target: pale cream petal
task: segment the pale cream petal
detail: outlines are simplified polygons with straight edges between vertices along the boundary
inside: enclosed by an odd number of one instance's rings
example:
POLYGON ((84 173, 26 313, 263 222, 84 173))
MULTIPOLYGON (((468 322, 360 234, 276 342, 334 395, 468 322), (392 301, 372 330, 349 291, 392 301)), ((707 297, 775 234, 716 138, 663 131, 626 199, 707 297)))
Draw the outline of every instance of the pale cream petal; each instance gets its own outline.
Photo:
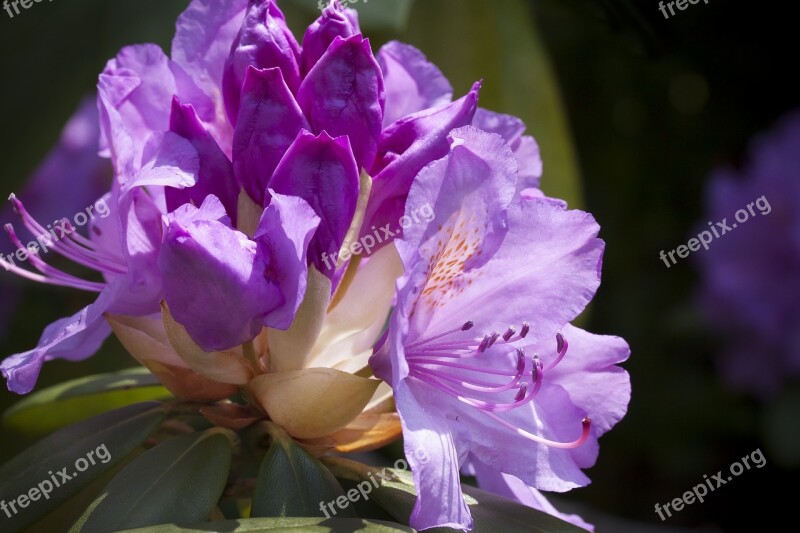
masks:
POLYGON ((325 315, 331 296, 331 281, 313 266, 309 267, 306 293, 290 328, 285 331, 274 329, 268 331, 267 340, 269 348, 269 368, 271 372, 284 372, 306 368, 309 356, 323 326, 325 315))
POLYGON ((350 287, 338 305, 328 313, 310 359, 312 365, 316 367, 333 367, 371 348, 377 340, 383 330, 391 308, 395 290, 395 282, 403 271, 402 264, 394 245, 388 245, 377 252, 359 268, 350 287))
POLYGON ((364 378, 326 368, 312 368, 287 372, 261 375, 252 380, 246 388, 251 397, 263 408, 272 420, 293 436, 299 438, 318 438, 342 429, 358 416, 373 396, 380 382, 373 379, 364 378))
POLYGON ((234 351, 216 352, 205 352, 193 341, 184 327, 173 319, 166 303, 162 301, 162 317, 167 337, 175 350, 187 366, 201 375, 218 382, 239 385, 243 385, 250 381, 254 374, 253 369, 243 356, 240 348, 239 353, 234 351))

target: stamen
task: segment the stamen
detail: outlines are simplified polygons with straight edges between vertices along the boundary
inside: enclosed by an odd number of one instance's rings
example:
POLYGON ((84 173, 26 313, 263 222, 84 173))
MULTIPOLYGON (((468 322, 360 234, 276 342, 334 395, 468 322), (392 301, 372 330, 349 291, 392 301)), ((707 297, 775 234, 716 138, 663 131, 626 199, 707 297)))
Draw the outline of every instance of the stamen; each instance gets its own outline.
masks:
POLYGON ((574 441, 565 443, 549 440, 524 430, 510 423, 491 412, 485 412, 485 414, 514 432, 523 437, 546 446, 561 449, 573 449, 578 447, 587 441, 590 435, 591 424, 591 420, 588 416, 582 420, 582 433, 580 437, 574 441))
POLYGON ((511 337, 516 333, 516 328, 512 325, 513 326, 509 326, 508 330, 503 334, 503 340, 507 342, 508 342, 511 337))
POLYGON ((33 253, 20 241, 13 228, 13 224, 5 224, 4 228, 13 244, 19 249, 27 251, 27 258, 33 266, 43 274, 61 282, 59 285, 72 287, 77 289, 91 291, 101 291, 105 284, 86 281, 66 273, 49 265, 39 257, 38 253, 33 253))
POLYGON ((487 346, 487 349, 493 345, 501 335, 497 332, 495 331, 491 333, 491 336, 489 342, 487 346))
POLYGON ((520 332, 520 338, 525 338, 529 332, 530 330, 530 326, 528 322, 523 322, 521 331, 520 332))
POLYGON ((559 332, 556 336, 558 354, 555 360, 547 366, 544 370, 545 372, 550 370, 559 364, 565 355, 568 349, 569 344, 565 337, 559 332))

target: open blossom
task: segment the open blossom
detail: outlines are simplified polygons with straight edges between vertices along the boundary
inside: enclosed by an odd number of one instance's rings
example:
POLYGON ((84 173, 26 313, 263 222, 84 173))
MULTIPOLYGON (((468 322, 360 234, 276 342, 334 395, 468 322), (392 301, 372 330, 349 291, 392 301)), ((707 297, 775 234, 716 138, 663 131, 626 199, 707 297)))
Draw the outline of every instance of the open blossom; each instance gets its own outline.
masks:
POLYGON ((796 178, 800 164, 800 112, 785 117, 775 130, 760 138, 753 147, 748 165, 740 171, 725 168, 717 170, 710 180, 707 193, 707 221, 732 220, 736 212, 758 203, 763 215, 738 227, 717 241, 698 258, 703 280, 700 296, 702 305, 711 324, 726 337, 718 359, 719 367, 726 381, 736 388, 766 396, 774 392, 785 378, 800 375, 800 223, 800 181, 796 178))
POLYGON ((628 346, 620 338, 595 336, 568 324, 586 307, 598 285, 603 243, 597 237, 598 227, 589 214, 568 210, 559 202, 531 194, 516 194, 517 166, 512 151, 502 138, 467 126, 449 134, 450 154, 425 168, 412 186, 406 209, 428 202, 435 205, 436 222, 409 229, 397 243, 405 272, 398 282, 397 303, 384 347, 371 360, 377 376, 391 383, 403 425, 406 450, 425 449, 434 461, 418 464, 408 452, 419 494, 411 523, 417 528, 444 526, 468 530, 473 524, 460 489, 459 469, 469 453, 490 470, 514 476, 533 488, 560 492, 589 483, 581 469, 593 465, 598 452, 597 439, 624 415, 630 394, 628 375, 615 365, 628 357, 628 346))
MULTIPOLYGON (((45 360, 78 360, 94 355, 110 332, 177 397, 210 404, 202 413, 215 424, 237 429, 267 417, 308 448, 319 453, 373 449, 405 434, 407 450, 424 449, 438 460, 412 465, 419 495, 411 526, 470 528, 471 520, 461 492, 458 470, 472 466, 482 486, 554 514, 537 489, 562 492, 589 482, 581 470, 594 464, 598 438, 624 415, 630 391, 627 374, 615 365, 628 356, 622 339, 592 335, 569 325, 591 299, 598 285, 603 245, 592 217, 544 196, 538 189, 542 168, 538 147, 520 119, 478 108, 479 83, 455 101, 451 85, 420 51, 399 42, 387 43, 376 55, 360 32, 357 14, 333 0, 297 42, 275 0, 194 0, 178 20, 170 58, 156 45, 129 46, 108 62, 97 82, 101 154, 111 159, 115 180, 105 196, 113 216, 93 221, 86 236, 74 232, 53 247, 55 252, 98 273, 99 280, 87 280, 59 271, 38 257, 29 263, 38 273, 18 268, 14 272, 36 281, 100 293, 93 304, 47 327, 36 349, 6 358, 0 367, 13 392, 30 392, 45 360), (396 239, 382 239, 367 257, 342 258, 353 243, 380 230, 396 239), (415 222, 395 235, 391 230, 402 217, 415 222), (236 394, 248 401, 244 406, 224 401, 236 394)), ((12 195, 11 203, 30 232, 40 233, 44 226, 12 195)))

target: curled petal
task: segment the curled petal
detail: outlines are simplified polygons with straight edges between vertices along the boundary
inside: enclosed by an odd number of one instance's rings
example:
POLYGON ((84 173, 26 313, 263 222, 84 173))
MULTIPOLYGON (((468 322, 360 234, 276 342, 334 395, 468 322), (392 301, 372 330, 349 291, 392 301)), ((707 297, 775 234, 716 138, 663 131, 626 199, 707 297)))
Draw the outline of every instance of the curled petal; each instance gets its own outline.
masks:
MULTIPOLYGON (((387 224, 394 226, 404 213, 406 199, 412 183, 421 170, 430 163, 446 155, 449 150, 447 135, 455 128, 465 126, 471 122, 477 106, 479 84, 475 84, 469 94, 447 106, 431 110, 427 110, 401 119, 386 129, 382 134, 376 162, 372 170, 373 180, 373 192, 368 205, 364 228, 368 228, 372 226, 383 227, 387 224)), ((362 230, 362 236, 367 231, 362 230)))
POLYGON ((393 40, 382 47, 376 56, 384 77, 386 90, 386 109, 382 126, 386 127, 398 120, 409 115, 431 108, 439 107, 450 103, 453 95, 453 88, 437 67, 428 61, 424 54, 413 46, 393 40))

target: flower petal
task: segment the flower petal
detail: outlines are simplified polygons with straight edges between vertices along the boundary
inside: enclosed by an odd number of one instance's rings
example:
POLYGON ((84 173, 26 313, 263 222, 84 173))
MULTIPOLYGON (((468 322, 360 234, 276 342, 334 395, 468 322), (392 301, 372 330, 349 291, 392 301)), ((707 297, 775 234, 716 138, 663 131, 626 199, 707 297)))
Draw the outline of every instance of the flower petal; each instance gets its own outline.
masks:
POLYGON ((300 86, 299 62, 300 48, 287 25, 283 14, 274 0, 251 0, 240 29, 230 49, 230 53, 225 63, 222 83, 225 107, 232 124, 236 125, 240 102, 240 95, 248 65, 260 69, 279 68, 287 85, 293 93, 300 86))
POLYGON ((116 112, 116 120, 111 124, 101 122, 101 152, 109 155, 113 144, 125 145, 130 152, 128 158, 136 171, 141 165, 142 149, 151 134, 169 130, 170 107, 173 95, 181 95, 183 102, 192 104, 200 117, 205 120, 212 120, 215 112, 213 102, 196 85, 189 75, 178 65, 167 58, 157 45, 138 45, 123 48, 115 58, 110 60, 99 77, 98 92, 102 106, 108 106, 116 112))
POLYGON ((496 471, 475 458, 471 456, 470 460, 474 469, 478 484, 481 489, 518 501, 523 504, 546 513, 589 531, 594 531, 594 526, 586 522, 578 515, 561 513, 547 500, 541 492, 527 485, 516 477, 496 471))
POLYGON ((189 141, 197 152, 199 163, 195 186, 183 189, 169 188, 165 191, 168 211, 172 211, 180 205, 188 203, 200 204, 210 195, 216 196, 222 203, 235 225, 236 218, 239 188, 234 177, 231 163, 205 128, 191 105, 182 105, 176 95, 173 99, 170 122, 170 130, 189 141))
POLYGON ((385 98, 384 84, 380 68, 373 57, 369 41, 360 35, 354 35, 345 39, 337 36, 326 52, 305 78, 297 94, 297 99, 315 133, 327 132, 331 136, 348 136, 359 169, 370 167, 374 160, 381 131, 385 98))
POLYGON ((226 350, 251 340, 260 332, 264 316, 285 302, 277 284, 266 276, 267 266, 256 252, 256 244, 245 235, 215 220, 197 220, 185 225, 171 214, 166 220, 167 226, 158 260, 158 264, 163 276, 165 297, 176 320, 185 327, 193 339, 206 351, 226 350))
POLYGON ((185 328, 174 319, 167 304, 162 302, 162 317, 164 330, 169 341, 176 352, 187 366, 199 374, 216 382, 225 384, 244 385, 253 377, 254 370, 244 358, 242 354, 234 351, 227 351, 209 352, 204 350, 194 342, 185 328))
POLYGON ((468 95, 447 106, 425 111, 403 118, 387 128, 381 135, 376 162, 372 169, 373 181, 373 191, 367 209, 362 235, 368 234, 370 226, 383 227, 387 224, 393 227, 404 213, 406 199, 412 183, 421 170, 431 162, 447 155, 450 147, 446 137, 452 129, 470 124, 477 106, 479 84, 475 84, 468 95))
POLYGON ((242 87, 240 108, 233 141, 234 172, 238 181, 256 203, 263 206, 267 186, 279 162, 302 129, 309 129, 308 123, 289 89, 285 83, 280 69, 276 68, 260 70, 248 65, 242 87))
POLYGON ((459 472, 460 458, 451 432, 451 428, 443 413, 430 411, 429 398, 424 396, 420 398, 407 386, 406 382, 400 382, 395 390, 395 396, 403 427, 405 455, 413 474, 418 497, 410 519, 410 525, 418 530, 436 527, 447 527, 464 530, 471 530, 473 526, 472 518, 463 496, 459 472))
POLYGON ((264 326, 280 329, 287 329, 292 323, 306 291, 307 271, 307 250, 312 237, 319 224, 319 219, 309 205, 301 198, 273 193, 270 205, 265 209, 254 237, 258 247, 258 255, 267 266, 270 278, 276 283, 283 297, 283 304, 274 308, 265 315, 262 322, 264 326))
POLYGON ((322 220, 309 246, 310 262, 320 271, 331 277, 334 271, 323 265, 330 264, 329 256, 333 257, 334 265, 338 253, 348 231, 355 212, 359 191, 359 175, 347 137, 331 138, 325 131, 317 137, 303 130, 289 149, 275 171, 269 186, 280 194, 297 196, 305 200, 322 220))
POLYGON ((435 64, 429 62, 423 53, 413 46, 392 40, 382 47, 376 56, 384 77, 386 90, 386 109, 383 121, 384 128, 404 117, 430 108, 439 107, 450 103, 453 95, 453 88, 435 64))
POLYGON ((273 420, 294 437, 303 438, 315 438, 324 436, 344 428, 360 414, 371 398, 380 382, 376 380, 364 378, 326 368, 314 368, 301 370, 265 374, 257 377, 248 384, 247 389, 273 420))
POLYGON ((539 187, 543 167, 538 145, 533 137, 523 135, 526 127, 523 121, 517 117, 493 112, 479 107, 471 124, 485 131, 500 134, 511 147, 518 161, 519 173, 518 190, 529 187, 539 187))
POLYGON ((336 37, 346 38, 361 33, 358 23, 358 16, 356 11, 352 9, 344 9, 338 0, 332 0, 323 11, 320 17, 309 26, 304 35, 302 42, 302 61, 303 75, 307 74, 325 53, 336 37))
POLYGON ((55 359, 64 359, 72 361, 78 361, 88 358, 97 351, 112 331, 102 316, 119 293, 121 283, 108 286, 101 292, 96 301, 72 316, 60 319, 46 327, 36 348, 7 357, 0 364, 0 371, 7 382, 8 389, 18 394, 26 394, 33 390, 44 362, 55 359))
POLYGON ((211 380, 191 370, 175 351, 167 337, 161 317, 156 316, 140 317, 132 317, 121 315, 107 315, 106 319, 124 348, 140 363, 156 375, 164 386, 177 397, 190 401, 203 402, 214 402, 231 396, 237 392, 238 387, 211 380))

